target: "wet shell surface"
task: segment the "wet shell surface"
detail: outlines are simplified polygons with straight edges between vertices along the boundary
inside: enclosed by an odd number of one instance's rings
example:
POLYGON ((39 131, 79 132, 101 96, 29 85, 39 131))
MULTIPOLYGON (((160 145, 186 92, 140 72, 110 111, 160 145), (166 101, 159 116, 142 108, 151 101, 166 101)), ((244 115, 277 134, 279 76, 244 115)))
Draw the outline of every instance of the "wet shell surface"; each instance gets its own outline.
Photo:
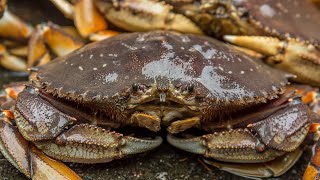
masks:
POLYGON ((281 93, 281 88, 287 84, 287 74, 268 67, 251 58, 240 53, 231 47, 221 42, 205 36, 188 35, 171 32, 159 31, 146 33, 135 33, 123 34, 98 42, 90 44, 66 56, 59 58, 44 66, 40 67, 37 73, 37 78, 47 92, 56 94, 60 97, 67 97, 73 101, 96 102, 109 102, 110 98, 120 94, 129 88, 135 83, 142 84, 149 86, 156 84, 158 87, 170 83, 176 86, 189 84, 193 84, 198 94, 212 102, 218 101, 226 105, 233 102, 246 102, 250 100, 262 100, 271 99, 277 94, 281 93))

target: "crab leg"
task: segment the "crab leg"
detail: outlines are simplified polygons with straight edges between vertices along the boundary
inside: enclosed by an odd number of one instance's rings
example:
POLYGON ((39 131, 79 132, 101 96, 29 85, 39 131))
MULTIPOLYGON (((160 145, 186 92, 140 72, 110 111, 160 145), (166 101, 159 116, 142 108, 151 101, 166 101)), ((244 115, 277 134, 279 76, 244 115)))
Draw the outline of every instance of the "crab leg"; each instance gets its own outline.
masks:
POLYGON ((316 47, 310 44, 305 43, 297 40, 289 39, 286 41, 282 41, 277 38, 272 37, 254 36, 237 36, 227 35, 223 37, 227 42, 247 48, 258 52, 267 56, 267 63, 280 69, 282 69, 292 73, 298 75, 298 79, 294 79, 299 82, 309 82, 311 85, 320 86, 320 79, 317 77, 320 77, 320 50, 316 47), (310 69, 307 72, 306 69, 310 69), (303 66, 300 65, 303 64, 303 66))
POLYGON ((161 144, 162 140, 159 136, 154 139, 146 140, 123 135, 118 133, 106 130, 95 125, 83 124, 74 125, 72 128, 68 129, 68 126, 78 123, 76 119, 60 111, 39 96, 36 88, 31 87, 27 87, 24 91, 19 94, 15 107, 15 111, 14 113, 19 130, 26 140, 31 141, 46 154, 64 161, 87 163, 95 163, 108 162, 114 159, 120 158, 127 155, 148 151, 157 147, 161 144))
POLYGON ((75 25, 79 32, 81 36, 85 38, 88 38, 92 41, 98 41, 118 34, 118 32, 109 30, 105 30, 108 28, 108 25, 104 18, 98 10, 94 4, 95 3, 91 0, 78 0, 73 7, 68 1, 64 0, 50 0, 66 17, 74 20, 75 25))
POLYGON ((3 37, 9 38, 21 41, 22 40, 28 40, 26 39, 30 36, 33 29, 31 26, 25 23, 17 17, 11 13, 7 10, 6 10, 3 15, 3 16, 0 20, 0 36, 3 37))
POLYGON ((51 59, 49 51, 46 45, 48 45, 50 48, 56 55, 61 56, 65 55, 83 46, 83 44, 81 41, 77 40, 70 35, 66 33, 58 26, 52 23, 42 24, 37 26, 30 39, 29 44, 28 63, 28 67, 30 67, 45 64, 51 59))
MULTIPOLYGON (((245 129, 240 129, 225 131, 217 133, 209 134, 189 139, 181 139, 168 134, 167 138, 168 142, 176 147, 192 153, 202 154, 206 157, 214 158, 214 159, 225 162, 244 163, 254 163, 269 162, 286 153, 295 151, 304 140, 308 132, 310 121, 316 118, 315 113, 311 112, 306 105, 292 101, 286 108, 279 110, 270 116, 261 121, 253 123, 247 127, 251 130, 245 129), (252 135, 253 131, 256 135, 252 135)), ((242 168, 238 170, 233 166, 223 166, 226 168, 236 174, 246 174, 249 176, 253 176, 259 172, 248 171, 244 173, 242 168)), ((285 169, 293 164, 293 161, 299 157, 299 155, 293 155, 291 161, 288 161, 285 169)), ((271 174, 277 175, 276 172, 271 174)))
POLYGON ((6 0, 0 0, 0 18, 1 18, 4 12, 6 7, 6 2, 7 4, 6 0))
POLYGON ((81 179, 78 175, 62 163, 54 160, 46 156, 22 137, 17 128, 10 124, 8 120, 3 120, 7 118, 2 116, 0 122, 0 149, 2 153, 11 163, 13 165, 28 177, 34 179, 68 179, 81 179))
POLYGON ((7 52, 7 50, 4 45, 0 44, 0 65, 4 67, 5 68, 15 71, 26 71, 27 69, 27 65, 25 60, 17 56, 11 55, 11 54, 7 52))

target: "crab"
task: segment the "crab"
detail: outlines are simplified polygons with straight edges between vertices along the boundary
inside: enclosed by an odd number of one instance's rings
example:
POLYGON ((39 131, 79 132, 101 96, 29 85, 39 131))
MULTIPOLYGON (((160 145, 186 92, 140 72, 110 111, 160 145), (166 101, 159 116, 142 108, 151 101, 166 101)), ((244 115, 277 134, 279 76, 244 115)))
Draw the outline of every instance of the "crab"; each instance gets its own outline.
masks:
MULTIPOLYGON (((38 179, 49 169, 61 177, 66 172, 65 178, 76 175, 64 165, 61 171, 58 165, 51 163, 52 158, 63 161, 83 163, 98 163, 107 162, 129 155, 148 151, 157 147, 162 143, 162 138, 155 135, 164 127, 168 131, 167 141, 175 147, 218 160, 219 165, 212 163, 222 169, 245 177, 264 177, 279 176, 288 170, 302 154, 303 143, 309 131, 315 135, 315 140, 318 141, 319 116, 313 112, 295 96, 293 91, 285 91, 290 74, 271 68, 247 56, 230 46, 208 37, 165 31, 156 31, 147 33, 131 33, 118 35, 105 40, 87 45, 65 56, 58 58, 43 66, 31 69, 30 82, 20 93, 19 87, 6 89, 11 98, 1 98, 3 114, 0 129, 0 150, 10 162, 28 177, 38 179), (125 135, 121 129, 131 127, 148 131, 141 138, 134 134, 125 135), (43 161, 48 162, 46 168, 39 166, 43 161), (197 136, 198 128, 203 135, 197 136), (152 51, 156 46, 159 51, 152 51), (244 167, 251 167, 250 171, 244 167), (240 163, 249 163, 244 166, 240 163)), ((312 172, 318 164, 313 163, 305 174, 308 178, 312 172)))

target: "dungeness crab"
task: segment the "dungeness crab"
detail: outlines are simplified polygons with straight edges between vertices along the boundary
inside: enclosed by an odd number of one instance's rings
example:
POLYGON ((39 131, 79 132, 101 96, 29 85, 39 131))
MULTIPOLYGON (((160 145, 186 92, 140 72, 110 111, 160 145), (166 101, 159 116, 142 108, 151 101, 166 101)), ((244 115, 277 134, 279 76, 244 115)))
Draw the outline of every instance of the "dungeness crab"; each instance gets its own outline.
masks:
MULTIPOLYGON (((319 118, 291 92, 284 93, 290 75, 259 63, 231 47, 211 38, 193 35, 184 35, 173 32, 155 31, 157 32, 123 34, 98 42, 90 44, 68 55, 32 70, 31 78, 32 82, 18 95, 16 100, 6 102, 2 107, 4 115, 0 124, 0 150, 14 166, 30 178, 39 179, 46 169, 56 169, 59 176, 64 176, 61 169, 53 163, 43 163, 51 168, 42 167, 39 159, 48 162, 47 157, 40 153, 38 149, 48 156, 63 161, 86 163, 99 163, 150 150, 160 145, 163 140, 159 137, 133 137, 114 132, 128 126, 147 129, 152 132, 157 132, 163 127, 167 127, 169 143, 178 148, 219 160, 220 168, 242 176, 255 177, 264 177, 279 176, 291 167, 302 153, 301 145, 311 128, 316 134, 318 125, 312 123, 319 118), (199 129, 202 135, 193 138, 185 137, 186 132, 191 133, 199 129), (237 163, 246 165, 229 164, 229 162, 237 163), (253 166, 249 171, 247 166, 253 166)), ((308 172, 317 172, 312 170, 318 163, 313 163, 308 172)), ((65 179, 69 175, 76 176, 65 169, 65 179)))

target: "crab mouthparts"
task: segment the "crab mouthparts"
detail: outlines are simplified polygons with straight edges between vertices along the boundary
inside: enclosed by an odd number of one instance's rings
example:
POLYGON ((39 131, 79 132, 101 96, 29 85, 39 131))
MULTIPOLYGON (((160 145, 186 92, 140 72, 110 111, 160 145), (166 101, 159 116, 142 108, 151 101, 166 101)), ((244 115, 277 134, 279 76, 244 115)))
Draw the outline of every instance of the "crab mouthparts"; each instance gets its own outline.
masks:
POLYGON ((159 98, 160 102, 165 102, 166 100, 166 94, 163 92, 159 94, 159 98))

